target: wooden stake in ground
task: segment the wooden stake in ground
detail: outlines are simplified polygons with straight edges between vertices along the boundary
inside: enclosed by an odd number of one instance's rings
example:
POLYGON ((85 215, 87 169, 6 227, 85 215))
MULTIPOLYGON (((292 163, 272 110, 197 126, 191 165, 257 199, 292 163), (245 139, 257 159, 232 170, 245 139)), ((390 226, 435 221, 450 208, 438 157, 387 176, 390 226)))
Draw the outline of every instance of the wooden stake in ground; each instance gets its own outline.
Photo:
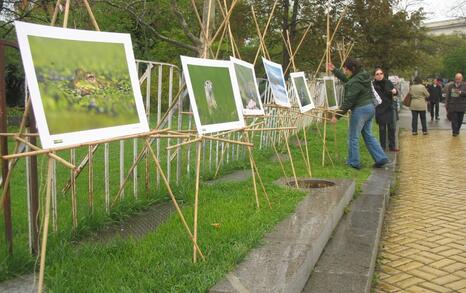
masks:
POLYGON ((288 154, 290 162, 292 168, 293 176, 295 183, 296 188, 300 188, 299 187, 295 170, 293 160, 290 149, 289 145, 288 134, 289 133, 285 133, 285 141, 288 154))
MULTIPOLYGON (((197 239, 198 217, 198 198, 199 194, 200 172, 200 165, 202 146, 202 138, 201 140, 197 142, 197 149, 196 168, 196 172, 195 191, 194 212, 194 217, 193 240, 195 247, 197 244, 197 239)), ((197 251, 198 250, 194 249, 193 258, 193 262, 196 263, 197 261, 197 251)))
POLYGON ((147 148, 151 155, 156 166, 156 168, 160 173, 162 179, 164 183, 170 198, 182 222, 182 223, 186 230, 190 238, 199 254, 202 257, 203 261, 205 258, 202 252, 195 241, 194 242, 194 237, 192 233, 178 204, 169 183, 162 169, 159 161, 153 149, 149 140, 145 138, 145 143, 147 148))
POLYGON ((49 219, 50 213, 51 191, 51 185, 53 173, 53 167, 52 163, 53 161, 50 157, 48 160, 47 184, 46 191, 45 212, 43 228, 42 241, 41 248, 40 263, 40 267, 38 285, 38 293, 41 293, 43 289, 45 266, 46 251, 48 235, 49 219))

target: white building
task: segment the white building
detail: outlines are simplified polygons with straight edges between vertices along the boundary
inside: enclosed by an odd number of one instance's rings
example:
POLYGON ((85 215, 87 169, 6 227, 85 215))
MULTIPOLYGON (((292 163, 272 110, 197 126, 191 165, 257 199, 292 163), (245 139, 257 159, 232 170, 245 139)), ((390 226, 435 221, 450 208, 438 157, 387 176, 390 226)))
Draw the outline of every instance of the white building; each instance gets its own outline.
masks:
POLYGON ((437 36, 440 35, 451 35, 466 34, 466 18, 455 18, 457 19, 452 19, 426 22, 422 23, 422 26, 427 29, 428 33, 429 34, 437 36))

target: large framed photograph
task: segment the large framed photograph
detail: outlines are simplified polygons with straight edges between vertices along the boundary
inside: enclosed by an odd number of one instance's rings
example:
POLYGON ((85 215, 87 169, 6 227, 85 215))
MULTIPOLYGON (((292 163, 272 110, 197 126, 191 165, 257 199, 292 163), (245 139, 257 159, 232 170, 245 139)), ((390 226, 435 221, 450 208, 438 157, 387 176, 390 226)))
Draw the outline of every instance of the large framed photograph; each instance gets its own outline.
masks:
POLYGON ((337 109, 338 107, 338 102, 336 92, 335 84, 335 80, 333 76, 325 76, 324 79, 324 84, 326 101, 327 107, 330 109, 337 109))
POLYGON ((264 115, 264 111, 260 97, 260 94, 255 74, 254 65, 236 58, 230 56, 230 60, 233 64, 238 85, 240 93, 243 110, 243 115, 264 115))
POLYGON ((243 110, 238 84, 232 62, 228 61, 203 59, 181 56, 182 67, 198 133, 203 134, 236 129, 244 127, 243 110))
POLYGON ((262 58, 266 73, 269 84, 276 104, 285 107, 291 108, 291 104, 289 100, 287 91, 286 84, 283 72, 282 65, 277 63, 272 62, 264 58, 262 58))
POLYGON ((289 73, 291 78, 294 91, 297 98, 301 113, 309 111, 315 108, 315 105, 312 99, 307 83, 304 72, 297 72, 293 73, 289 73))
POLYGON ((47 149, 130 135, 149 131, 138 80, 130 34, 112 33, 78 30, 31 24, 15 21, 17 35, 31 100, 42 146, 47 149))

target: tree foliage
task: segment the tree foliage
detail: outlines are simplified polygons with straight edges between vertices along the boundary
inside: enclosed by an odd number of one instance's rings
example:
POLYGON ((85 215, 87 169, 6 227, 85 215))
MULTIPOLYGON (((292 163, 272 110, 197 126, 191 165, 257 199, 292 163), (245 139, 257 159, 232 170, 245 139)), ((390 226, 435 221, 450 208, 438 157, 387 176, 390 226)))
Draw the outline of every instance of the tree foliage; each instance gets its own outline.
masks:
MULTIPOLYGON (((312 72, 316 71, 326 47, 327 23, 326 11, 330 3, 330 26, 332 34, 344 10, 346 12, 341 24, 335 34, 332 50, 332 61, 339 66, 340 62, 335 45, 336 41, 351 41, 355 43, 351 56, 360 58, 369 69, 379 64, 392 71, 413 70, 421 65, 422 47, 418 45, 423 39, 425 34, 419 27, 422 16, 422 9, 411 13, 396 8, 399 1, 393 0, 355 0, 351 1, 303 0, 246 0, 237 1, 230 18, 231 32, 242 59, 250 62, 254 60, 260 43, 251 7, 253 7, 260 30, 265 28, 275 2, 276 7, 265 39, 265 43, 273 61, 282 63, 286 68, 291 60, 282 38, 289 38, 294 51, 308 27, 309 31, 295 58, 297 69, 312 72)), ((136 58, 179 64, 179 55, 200 56, 206 43, 200 24, 204 19, 204 28, 208 9, 209 0, 182 1, 178 0, 97 0, 90 2, 93 12, 102 31, 126 32, 131 34, 136 58), (195 3, 199 18, 194 11, 193 2, 195 3)), ((0 1, 1 13, 4 19, 0 27, 0 34, 5 38, 14 39, 12 21, 16 19, 45 24, 50 23, 56 1, 17 1, 0 1)), ((212 43, 209 59, 217 55, 220 60, 234 54, 229 41, 229 32, 222 29, 217 33, 218 28, 223 24, 224 15, 234 2, 233 0, 212 0, 210 36, 216 34, 217 38, 212 43)), ((94 29, 82 1, 73 1, 68 27, 86 29, 94 29)), ((262 66, 257 66, 258 75, 263 74, 262 66)), ((63 18, 63 11, 59 12, 59 25, 63 18)))

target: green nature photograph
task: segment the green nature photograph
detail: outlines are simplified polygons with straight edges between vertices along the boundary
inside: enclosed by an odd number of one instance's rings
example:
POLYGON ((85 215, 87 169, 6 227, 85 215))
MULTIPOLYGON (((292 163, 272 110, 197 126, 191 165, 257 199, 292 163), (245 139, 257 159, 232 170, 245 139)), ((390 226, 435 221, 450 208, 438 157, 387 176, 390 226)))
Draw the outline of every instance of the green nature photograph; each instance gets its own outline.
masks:
POLYGON ((34 36, 28 36, 31 53, 39 87, 40 94, 49 131, 51 135, 139 123, 139 120, 129 74, 124 45, 119 43, 106 43, 102 42, 69 40, 34 36))
POLYGON ((256 81, 252 69, 242 65, 234 63, 235 70, 240 92, 242 103, 244 109, 253 110, 260 110, 260 103, 257 96, 256 85, 256 81))
POLYGON ((337 106, 337 103, 335 89, 335 84, 333 79, 325 79, 326 96, 328 105, 328 107, 333 107, 337 106))
POLYGON ((307 90, 306 87, 306 85, 304 77, 300 76, 299 77, 295 77, 294 80, 296 87, 297 93, 300 100, 301 106, 304 107, 310 104, 311 104, 311 100, 307 90))
POLYGON ((232 122, 238 121, 239 119, 234 96, 229 69, 225 67, 214 67, 195 65, 188 65, 188 70, 199 114, 200 120, 202 125, 207 125, 232 122))

